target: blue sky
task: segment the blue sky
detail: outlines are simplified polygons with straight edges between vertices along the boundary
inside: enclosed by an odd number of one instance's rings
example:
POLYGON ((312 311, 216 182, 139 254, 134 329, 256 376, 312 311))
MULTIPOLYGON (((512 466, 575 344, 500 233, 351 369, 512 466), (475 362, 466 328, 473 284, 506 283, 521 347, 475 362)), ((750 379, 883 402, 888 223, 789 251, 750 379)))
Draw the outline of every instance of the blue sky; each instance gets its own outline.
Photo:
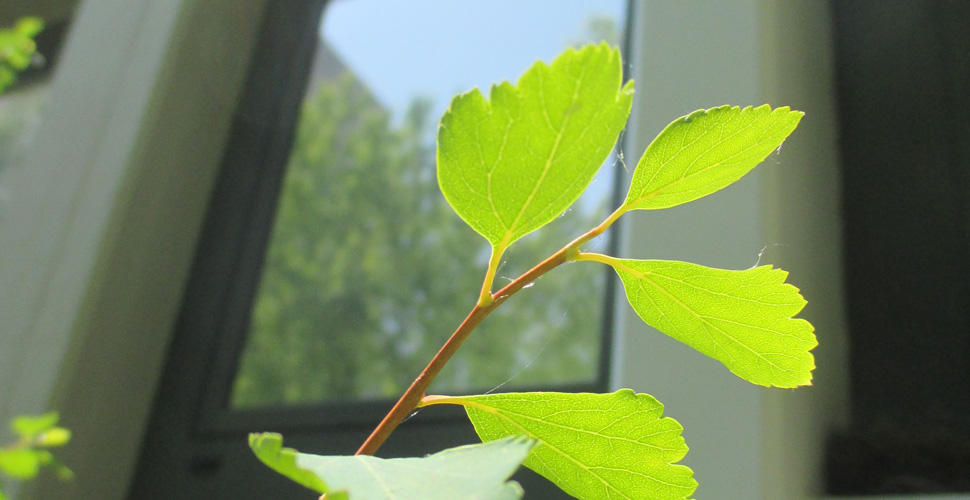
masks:
POLYGON ((608 16, 622 23, 626 1, 622 0, 480 0, 336 0, 326 9, 320 31, 326 41, 389 109, 402 111, 414 96, 431 97, 434 103, 433 116, 441 116, 452 96, 476 86, 485 92, 492 83, 503 80, 514 80, 538 59, 550 61, 567 46, 587 39, 587 21, 591 15, 608 16))

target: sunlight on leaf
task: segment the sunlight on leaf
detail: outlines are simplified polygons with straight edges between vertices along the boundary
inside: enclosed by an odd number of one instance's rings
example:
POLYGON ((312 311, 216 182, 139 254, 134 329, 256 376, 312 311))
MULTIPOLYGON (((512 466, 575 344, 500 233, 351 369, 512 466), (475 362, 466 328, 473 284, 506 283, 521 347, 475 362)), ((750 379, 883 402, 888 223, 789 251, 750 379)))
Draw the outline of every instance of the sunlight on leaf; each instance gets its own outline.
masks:
POLYGON ((27 17, 19 20, 13 28, 0 29, 0 93, 15 82, 17 73, 26 69, 31 65, 35 58, 36 46, 34 39, 43 28, 43 23, 39 18, 27 17))
POLYGON ((30 438, 55 428, 59 418, 59 414, 55 410, 42 415, 36 416, 19 416, 14 418, 11 423, 11 429, 18 435, 23 438, 30 438))
MULTIPOLYGON (((42 453, 32 449, 24 448, 13 448, 15 449, 0 450, 0 471, 11 477, 24 480, 36 477, 40 468, 43 464, 45 456, 42 453)), ((45 457, 49 457, 48 453, 45 457)))
POLYGON ((425 398, 423 405, 458 404, 463 406, 483 442, 521 434, 536 439, 539 443, 524 464, 547 478, 569 494, 581 499, 617 498, 685 499, 698 487, 689 467, 675 464, 689 451, 681 434, 682 426, 672 418, 662 418, 663 405, 651 396, 624 389, 612 394, 585 394, 541 392, 496 394, 464 397, 429 396, 425 398))
POLYGON ((605 258, 599 260, 614 267, 623 283, 629 302, 637 313, 647 324, 721 362, 739 377, 758 385, 790 388, 811 383, 814 358, 810 351, 817 345, 813 326, 807 321, 792 317, 800 312, 806 303, 796 287, 786 283, 787 272, 767 266, 740 271, 716 269, 677 261, 637 260, 605 258))
POLYGON ((764 160, 768 155, 777 150, 798 124, 804 113, 783 107, 772 110, 767 104, 756 108, 744 108, 724 106, 707 110, 699 110, 676 120, 666 127, 648 147, 635 169, 628 194, 623 206, 627 210, 668 208, 697 199, 715 192, 735 182, 764 160))
POLYGON ((283 440, 281 435, 273 433, 254 433, 249 435, 249 445, 257 457, 265 464, 277 472, 298 483, 320 493, 327 493, 326 485, 314 474, 297 466, 296 459, 299 454, 296 450, 282 447, 283 440))
POLYGON ((250 444, 259 459, 281 474, 319 493, 327 493, 327 500, 350 499, 357 500, 452 500, 458 498, 474 500, 513 500, 521 498, 522 491, 518 484, 507 480, 525 459, 534 443, 525 439, 511 439, 450 449, 422 458, 383 459, 370 456, 320 456, 300 453, 295 450, 282 447, 282 437, 277 434, 265 433, 250 435, 250 444))
POLYGON ((492 87, 487 101, 478 89, 455 97, 442 119, 439 129, 437 159, 439 184, 447 201, 464 220, 496 248, 503 250, 516 240, 555 219, 578 198, 608 156, 630 112, 633 92, 632 81, 623 86, 619 50, 604 44, 566 51, 550 65, 540 62, 527 71, 515 85, 505 82, 492 87))

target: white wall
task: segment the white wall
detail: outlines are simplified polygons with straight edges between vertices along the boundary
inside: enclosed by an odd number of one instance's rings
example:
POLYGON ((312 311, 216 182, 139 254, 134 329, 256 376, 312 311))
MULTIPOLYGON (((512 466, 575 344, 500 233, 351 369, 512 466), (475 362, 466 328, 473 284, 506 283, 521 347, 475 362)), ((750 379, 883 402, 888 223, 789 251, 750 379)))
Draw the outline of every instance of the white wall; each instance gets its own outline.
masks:
POLYGON ((695 497, 712 499, 765 500, 808 498, 820 489, 820 449, 826 427, 841 418, 842 345, 840 230, 838 215, 839 192, 833 109, 831 46, 826 3, 814 1, 774 2, 753 0, 685 1, 646 0, 638 4, 639 50, 635 67, 634 150, 625 152, 631 170, 648 143, 671 121, 696 109, 723 105, 788 105, 807 113, 801 124, 779 153, 733 186, 695 202, 659 212, 632 212, 625 223, 626 257, 684 260, 727 269, 746 269, 760 261, 791 271, 789 281, 800 287, 810 304, 802 316, 815 323, 821 347, 815 350, 817 365, 815 386, 793 390, 759 388, 739 379, 720 364, 649 328, 625 305, 617 352, 620 357, 615 384, 651 394, 665 404, 665 413, 681 422, 690 451, 683 462, 692 467, 700 484, 695 497))

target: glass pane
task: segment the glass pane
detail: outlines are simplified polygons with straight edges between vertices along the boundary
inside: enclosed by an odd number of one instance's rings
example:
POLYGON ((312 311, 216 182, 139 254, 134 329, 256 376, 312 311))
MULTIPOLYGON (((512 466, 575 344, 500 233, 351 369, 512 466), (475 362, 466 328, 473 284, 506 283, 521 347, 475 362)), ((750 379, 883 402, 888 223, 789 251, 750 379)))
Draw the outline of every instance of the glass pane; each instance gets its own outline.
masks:
MULTIPOLYGON (((626 1, 561 1, 556 3, 507 1, 452 2, 444 1, 345 0, 332 2, 324 14, 312 77, 305 99, 244 350, 229 402, 236 409, 400 396, 476 302, 489 252, 488 244, 453 213, 438 190, 434 166, 436 122, 455 93, 516 78, 538 59, 549 61, 567 46, 605 39, 617 45, 626 1)), ((511 300, 485 320, 431 387, 443 393, 556 385, 595 381, 599 368, 604 272, 598 265, 579 264, 560 267, 511 300)), ((615 166, 611 159, 582 200, 554 223, 513 246, 499 273, 496 289, 604 219, 615 166)))

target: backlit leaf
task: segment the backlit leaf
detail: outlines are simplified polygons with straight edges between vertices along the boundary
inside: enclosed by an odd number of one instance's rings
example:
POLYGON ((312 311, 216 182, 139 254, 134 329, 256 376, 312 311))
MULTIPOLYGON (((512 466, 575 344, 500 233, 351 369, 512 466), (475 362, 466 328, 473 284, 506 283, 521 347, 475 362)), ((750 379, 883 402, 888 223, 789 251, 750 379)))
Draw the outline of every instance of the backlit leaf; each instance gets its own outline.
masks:
POLYGON ((34 17, 26 17, 18 20, 14 30, 22 35, 26 37, 34 37, 43 30, 44 24, 40 18, 34 17))
POLYGON ((539 443, 524 464, 547 478, 569 494, 581 499, 685 499, 694 491, 697 485, 689 467, 675 464, 689 451, 681 434, 682 426, 672 418, 662 418, 663 405, 651 396, 624 389, 612 394, 536 393, 513 393, 460 397, 427 397, 424 404, 459 404, 464 406, 479 436, 485 441, 521 435, 536 439, 539 443))
POLYGON ((370 456, 320 456, 300 453, 295 450, 282 447, 282 438, 277 434, 250 435, 250 445, 261 460, 278 472, 320 493, 326 493, 328 500, 348 499, 361 500, 453 500, 457 498, 473 500, 513 500, 521 498, 522 491, 518 484, 507 480, 525 459, 534 443, 524 439, 508 439, 497 442, 452 448, 423 458, 382 459, 370 456))
POLYGON ((806 304, 796 287, 785 283, 788 272, 767 266, 740 271, 715 269, 689 263, 670 261, 610 259, 606 263, 612 265, 622 280, 629 302, 637 313, 647 324, 721 362, 738 376, 755 384, 788 388, 810 384, 814 367, 814 358, 810 352, 817 344, 813 326, 803 319, 793 318, 806 304))
POLYGON ((609 154, 630 113, 633 90, 632 81, 623 86, 620 52, 604 43, 566 51, 550 65, 539 62, 526 72, 514 86, 507 82, 492 86, 488 100, 476 89, 455 97, 441 121, 438 133, 437 163, 439 184, 447 201, 461 217, 495 247, 503 250, 516 240, 555 219, 579 197, 609 154))
POLYGON ((8 449, 0 450, 0 472, 14 478, 21 479, 31 479, 37 476, 43 461, 45 454, 28 448, 14 448, 8 449))
POLYGON ((19 436, 25 438, 31 438, 55 427, 59 419, 59 414, 55 411, 36 416, 19 416, 14 418, 11 423, 11 429, 19 436))
POLYGON ((72 434, 70 430, 60 427, 54 427, 45 431, 38 436, 36 438, 35 442, 37 446, 46 447, 57 447, 66 445, 70 441, 72 434))
POLYGON ((299 452, 293 449, 282 447, 283 440, 281 435, 273 433, 251 433, 249 437, 249 444, 254 453, 263 463, 284 476, 312 490, 325 494, 327 490, 325 483, 313 473, 297 466, 296 461, 299 452))
POLYGON ((796 127, 804 113, 783 107, 772 110, 768 105, 743 108, 724 106, 707 110, 698 110, 669 124, 649 146, 636 167, 624 206, 627 210, 638 209, 663 209, 691 201, 715 192, 738 180, 780 147, 782 143, 796 127))
POLYGON ((26 69, 35 61, 36 43, 33 38, 43 29, 43 23, 39 18, 31 17, 21 18, 14 28, 0 29, 0 94, 15 81, 17 73, 26 69))

